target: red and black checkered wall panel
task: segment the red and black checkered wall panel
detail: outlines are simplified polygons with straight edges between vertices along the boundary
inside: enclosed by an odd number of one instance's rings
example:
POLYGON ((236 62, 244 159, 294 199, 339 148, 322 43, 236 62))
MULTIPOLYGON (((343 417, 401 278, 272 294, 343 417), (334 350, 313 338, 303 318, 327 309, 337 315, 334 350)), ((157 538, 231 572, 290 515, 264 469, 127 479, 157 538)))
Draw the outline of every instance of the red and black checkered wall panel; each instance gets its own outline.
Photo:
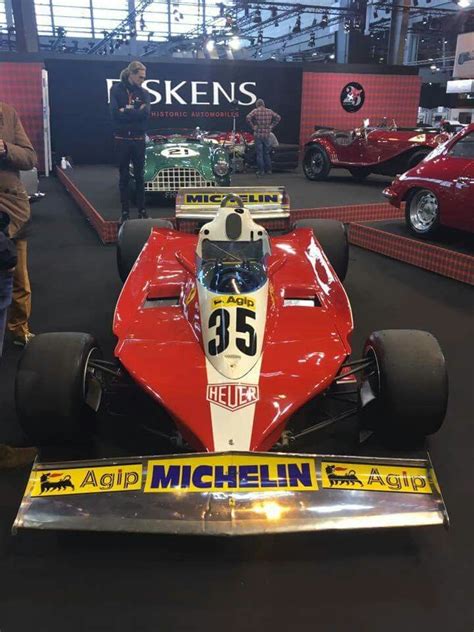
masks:
POLYGON ((391 75, 344 73, 321 73, 303 72, 300 137, 301 144, 306 143, 316 125, 348 129, 359 126, 364 118, 379 119, 384 117, 395 119, 398 125, 407 127, 416 125, 418 109, 420 100, 421 80, 418 75, 391 75), (340 98, 342 90, 349 82, 359 82, 365 91, 365 101, 360 110, 354 113, 348 113, 342 107, 340 98))
POLYGON ((39 63, 22 63, 0 62, 0 100, 7 103, 15 108, 19 115, 23 125, 38 155, 39 169, 44 170, 43 110, 42 97, 42 73, 43 65, 39 63))

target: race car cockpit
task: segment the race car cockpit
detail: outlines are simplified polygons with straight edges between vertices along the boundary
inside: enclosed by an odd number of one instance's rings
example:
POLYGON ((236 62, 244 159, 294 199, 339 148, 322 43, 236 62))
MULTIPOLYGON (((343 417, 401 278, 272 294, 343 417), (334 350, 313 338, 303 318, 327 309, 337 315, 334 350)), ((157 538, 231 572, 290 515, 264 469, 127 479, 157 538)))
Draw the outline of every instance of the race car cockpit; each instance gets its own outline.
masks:
POLYGON ((206 289, 214 293, 231 294, 244 294, 254 292, 263 286, 267 280, 267 261, 270 250, 268 234, 262 226, 254 222, 248 209, 244 208, 239 197, 231 194, 224 198, 215 218, 201 228, 196 255, 197 259, 197 278, 206 289), (228 208, 227 204, 233 199, 238 206, 228 208))

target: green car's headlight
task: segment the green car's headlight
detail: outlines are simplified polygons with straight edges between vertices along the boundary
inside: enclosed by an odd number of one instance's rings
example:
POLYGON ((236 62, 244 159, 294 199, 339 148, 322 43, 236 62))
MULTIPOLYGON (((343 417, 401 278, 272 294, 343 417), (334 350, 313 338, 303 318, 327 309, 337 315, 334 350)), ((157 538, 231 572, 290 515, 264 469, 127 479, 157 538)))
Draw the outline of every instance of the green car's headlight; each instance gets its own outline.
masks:
POLYGON ((229 163, 224 159, 218 159, 214 165, 213 170, 214 168, 214 173, 218 176, 224 176, 228 174, 229 170, 229 163))

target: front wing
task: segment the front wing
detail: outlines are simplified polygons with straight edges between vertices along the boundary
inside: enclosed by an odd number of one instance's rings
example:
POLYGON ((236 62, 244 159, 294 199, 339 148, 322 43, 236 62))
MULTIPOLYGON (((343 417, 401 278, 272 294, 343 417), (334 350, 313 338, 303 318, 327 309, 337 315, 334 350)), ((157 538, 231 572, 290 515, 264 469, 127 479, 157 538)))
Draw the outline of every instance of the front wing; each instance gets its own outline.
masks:
POLYGON ((448 516, 429 457, 418 459, 375 458, 347 456, 233 452, 229 453, 195 454, 51 463, 35 462, 13 529, 44 529, 216 535, 240 535, 337 529, 373 528, 448 524, 448 516))

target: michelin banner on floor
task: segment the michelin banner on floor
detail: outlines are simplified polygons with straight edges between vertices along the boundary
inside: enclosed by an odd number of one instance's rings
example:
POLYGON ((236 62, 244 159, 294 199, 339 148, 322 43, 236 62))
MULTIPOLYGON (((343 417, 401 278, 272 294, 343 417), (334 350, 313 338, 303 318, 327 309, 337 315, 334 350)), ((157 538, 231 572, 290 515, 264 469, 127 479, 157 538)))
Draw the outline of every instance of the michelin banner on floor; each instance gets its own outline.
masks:
MULTIPOLYGON (((147 79, 143 86, 150 92, 151 100, 150 132, 201 128, 214 131, 231 131, 235 118, 237 131, 251 131, 245 120, 247 114, 254 108, 257 98, 263 98, 267 106, 280 114, 283 120, 275 131, 280 142, 297 143, 299 138, 302 72, 299 67, 247 62, 195 62, 189 63, 147 63, 147 79)), ((111 162, 113 157, 112 126, 109 111, 109 94, 111 86, 117 81, 127 62, 98 60, 48 60, 46 64, 49 78, 52 136, 56 155, 69 155, 76 164, 94 164, 111 162)))

